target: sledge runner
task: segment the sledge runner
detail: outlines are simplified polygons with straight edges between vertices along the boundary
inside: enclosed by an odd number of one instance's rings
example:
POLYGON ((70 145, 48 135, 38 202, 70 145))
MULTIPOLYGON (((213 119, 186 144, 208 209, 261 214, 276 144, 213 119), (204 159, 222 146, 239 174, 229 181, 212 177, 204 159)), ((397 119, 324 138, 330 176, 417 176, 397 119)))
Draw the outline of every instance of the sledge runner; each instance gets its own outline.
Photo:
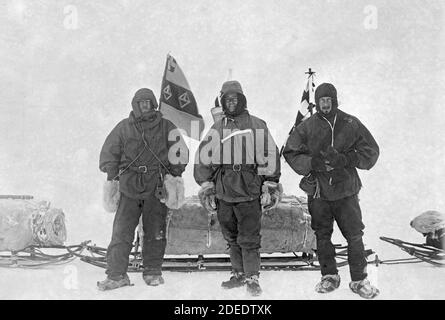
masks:
POLYGON ((358 197, 361 184, 356 168, 369 170, 373 167, 379 157, 379 147, 371 134, 363 124, 356 118, 338 109, 337 94, 336 88, 332 84, 324 83, 317 87, 315 93, 316 113, 296 127, 291 134, 283 151, 285 159, 294 171, 303 176, 300 186, 308 195, 308 202, 309 212, 312 218, 311 225, 315 232, 317 240, 317 253, 321 268, 322 277, 321 282, 317 284, 316 291, 320 293, 330 292, 339 287, 340 283, 335 257, 335 250, 331 241, 334 219, 348 243, 348 261, 350 268, 351 281, 349 285, 351 290, 364 298, 373 298, 379 294, 379 290, 368 282, 366 269, 367 263, 362 239, 364 227, 358 197))
POLYGON ((104 187, 104 204, 108 211, 116 212, 113 225, 112 238, 107 250, 107 277, 104 281, 98 282, 98 289, 103 290, 108 290, 130 285, 130 281, 127 274, 130 254, 136 228, 142 214, 142 222, 144 234, 142 255, 144 268, 143 278, 147 285, 154 286, 164 283, 161 270, 166 244, 166 220, 168 208, 178 208, 180 199, 184 197, 183 182, 181 176, 188 161, 188 150, 178 130, 169 120, 164 119, 158 109, 156 98, 150 89, 142 88, 136 92, 132 102, 132 110, 129 117, 120 121, 107 137, 100 153, 100 170, 108 174, 104 187), (169 153, 169 149, 177 147, 174 160, 169 153), (175 129, 173 136, 177 138, 171 142, 169 135, 175 129))
POLYGON ((230 279, 220 284, 224 288, 229 289, 247 285, 247 291, 252 295, 256 296, 261 294, 262 290, 259 284, 260 256, 259 250, 261 243, 261 219, 262 211, 272 210, 279 202, 282 192, 282 187, 279 183, 280 173, 280 164, 279 153, 264 121, 252 115, 247 111, 246 98, 238 81, 228 81, 223 84, 220 95, 223 111, 223 117, 215 122, 201 143, 197 153, 198 161, 195 161, 194 178, 201 187, 199 194, 204 207, 216 211, 223 235, 229 246, 232 275, 230 279), (211 156, 207 160, 210 150, 211 156))

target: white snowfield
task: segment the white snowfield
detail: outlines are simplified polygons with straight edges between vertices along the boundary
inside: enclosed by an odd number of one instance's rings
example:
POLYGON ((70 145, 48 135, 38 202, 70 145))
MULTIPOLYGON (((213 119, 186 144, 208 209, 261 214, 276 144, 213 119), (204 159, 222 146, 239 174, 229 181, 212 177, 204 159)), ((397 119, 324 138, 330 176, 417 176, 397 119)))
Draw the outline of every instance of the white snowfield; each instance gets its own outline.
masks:
MULTIPOLYGON (((321 276, 319 271, 261 271, 260 278, 263 294, 254 298, 247 295, 245 287, 225 291, 219 284, 230 277, 229 272, 198 271, 194 272, 164 272, 165 284, 157 287, 150 287, 145 284, 140 273, 129 273, 130 280, 135 286, 121 288, 103 293, 96 288, 96 282, 105 278, 104 270, 76 259, 70 263, 50 266, 38 269, 0 268, 0 287, 6 289, 0 290, 0 299, 97 299, 164 300, 199 300, 203 299, 234 300, 246 299, 251 300, 274 299, 287 300, 325 300, 362 299, 348 288, 349 280, 349 266, 340 267, 341 285, 336 291, 326 294, 317 294, 314 289, 321 276)), ((436 267, 424 262, 413 264, 385 265, 368 264, 368 277, 372 283, 378 287, 381 293, 376 299, 445 299, 445 268, 436 267)), ((387 228, 366 227, 364 240, 367 248, 371 248, 377 253, 380 260, 407 258, 411 256, 392 245, 377 239, 378 235, 390 236, 412 242, 423 243, 422 236, 407 226, 385 224, 387 228)), ((88 239, 100 246, 107 246, 111 230, 112 214, 99 213, 90 217, 90 223, 102 227, 102 231, 98 233, 91 229, 87 229, 88 239)), ((334 243, 345 243, 336 227, 333 239, 334 243)), ((79 243, 80 241, 69 239, 68 244, 79 243)), ((78 229, 74 234, 78 236, 83 233, 78 229)), ((369 261, 376 256, 371 255, 369 261)))
MULTIPOLYGON (((164 272, 165 284, 157 287, 150 287, 145 284, 140 273, 134 273, 128 274, 134 286, 120 288, 112 291, 103 292, 96 289, 96 281, 105 279, 104 270, 85 263, 76 259, 73 263, 36 270, 10 269, 1 269, 0 276, 0 281, 2 288, 8 288, 0 291, 0 299, 100 299, 161 300, 165 299, 178 300, 188 299, 193 300, 209 299, 228 300, 260 300, 264 299, 301 300, 333 300, 346 299, 351 300, 362 299, 348 288, 349 278, 348 266, 339 269, 342 281, 339 289, 331 293, 325 294, 319 294, 314 291, 314 287, 320 276, 317 271, 263 271, 260 276, 260 283, 263 289, 263 294, 259 297, 250 297, 246 292, 245 288, 226 290, 220 288, 220 283, 228 278, 229 274, 225 272, 196 272, 192 273, 172 272, 164 272)), ((368 270, 370 280, 380 289, 381 293, 376 299, 444 299, 445 283, 445 270, 423 263, 414 265, 369 266, 368 270)))

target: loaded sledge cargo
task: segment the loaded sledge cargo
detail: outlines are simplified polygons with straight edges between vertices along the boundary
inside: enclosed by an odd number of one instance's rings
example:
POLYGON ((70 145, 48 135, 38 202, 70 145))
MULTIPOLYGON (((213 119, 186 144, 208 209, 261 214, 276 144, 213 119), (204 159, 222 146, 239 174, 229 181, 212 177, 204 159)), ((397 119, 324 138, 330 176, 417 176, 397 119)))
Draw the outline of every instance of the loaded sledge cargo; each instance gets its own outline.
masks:
POLYGON ((57 208, 52 208, 48 201, 37 201, 31 196, 20 196, 14 195, 8 196, 0 195, 0 251, 18 251, 32 245, 41 246, 54 246, 63 245, 66 240, 65 216, 62 210, 57 208))
MULTIPOLYGON (((229 251, 227 243, 224 239, 216 215, 208 213, 197 196, 187 197, 184 205, 179 209, 169 211, 166 232, 167 245, 162 269, 172 271, 211 271, 230 270, 229 251)), ((284 195, 278 207, 262 214, 261 243, 261 269, 280 269, 293 270, 297 269, 317 270, 316 259, 316 240, 314 232, 310 226, 311 217, 308 213, 306 199, 302 197, 284 195)), ((128 272, 139 272, 143 271, 142 258, 143 233, 141 223, 137 229, 136 240, 130 255, 128 272)), ((90 254, 82 256, 80 260, 99 267, 106 268, 106 248, 93 245, 86 247, 90 254)), ((343 257, 346 251, 345 247, 336 246, 339 257, 343 257)), ((340 266, 345 264, 344 260, 340 266)))
MULTIPOLYGON (((77 245, 65 246, 66 234, 64 214, 61 209, 51 208, 49 202, 35 200, 31 197, 17 196, 5 199, 0 196, 0 251, 10 251, 10 254, 0 254, 0 266, 9 267, 35 267, 69 262, 77 257, 83 261, 98 267, 106 268, 106 248, 90 244, 89 240, 77 245), (61 255, 60 250, 65 251, 61 255)), ((162 270, 181 271, 225 270, 230 269, 228 246, 224 239, 216 216, 208 213, 202 206, 197 196, 186 198, 186 202, 179 210, 169 210, 166 232, 167 244, 162 270)), ((299 268, 311 270, 318 269, 316 262, 316 241, 314 232, 310 226, 310 217, 308 213, 306 199, 302 197, 284 195, 278 207, 262 214, 261 249, 262 269, 282 269, 293 270, 299 268)), ((139 272, 143 270, 142 259, 142 225, 136 230, 134 243, 130 256, 128 272, 139 272)), ((344 260, 346 247, 336 246, 338 257, 344 260)), ((344 265, 347 261, 343 261, 340 265, 344 265)))
MULTIPOLYGON (((209 214, 202 206, 197 196, 187 197, 185 204, 179 210, 171 210, 167 224, 167 240, 166 255, 178 255, 185 254, 194 255, 217 254, 228 253, 227 243, 223 238, 217 217, 209 214)), ((280 253, 301 252, 312 254, 316 246, 315 234, 310 225, 310 216, 307 211, 306 198, 284 195, 278 207, 262 215, 261 244, 260 253, 280 253)))

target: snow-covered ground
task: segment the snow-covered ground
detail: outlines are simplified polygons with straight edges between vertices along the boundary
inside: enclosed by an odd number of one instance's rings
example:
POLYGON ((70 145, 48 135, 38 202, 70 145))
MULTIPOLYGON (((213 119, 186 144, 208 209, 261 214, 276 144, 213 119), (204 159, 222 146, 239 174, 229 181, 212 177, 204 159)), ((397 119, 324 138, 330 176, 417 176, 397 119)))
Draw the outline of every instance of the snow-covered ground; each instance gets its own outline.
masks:
MULTIPOLYGON (((319 294, 314 291, 314 287, 320 276, 317 271, 262 271, 260 278, 260 283, 263 289, 263 295, 253 298, 247 295, 245 288, 226 290, 220 288, 221 281, 227 280, 228 272, 195 272, 191 273, 173 272, 164 272, 165 285, 155 287, 149 287, 144 283, 140 273, 133 273, 129 275, 134 286, 121 288, 113 291, 103 292, 97 290, 96 281, 103 280, 105 276, 103 270, 80 261, 76 260, 69 264, 50 267, 38 270, 30 270, 14 269, 0 270, 0 282, 2 286, 0 293, 0 299, 125 299, 136 300, 140 299, 159 300, 167 299, 176 300, 244 300, 279 299, 283 300, 346 299, 362 299, 357 295, 352 293, 348 287, 349 279, 348 267, 343 267, 339 269, 342 282, 339 289, 329 294, 319 294)), ((369 266, 368 271, 370 280, 380 289, 381 293, 376 299, 444 299, 445 283, 445 269, 436 268, 427 264, 422 263, 414 265, 393 265, 369 266)))
MULTIPOLYGON (((0 299, 112 299, 195 300, 230 300, 255 299, 285 300, 302 299, 306 300, 323 299, 362 299, 350 291, 348 284, 350 280, 348 266, 339 267, 339 271, 342 281, 340 288, 333 293, 322 295, 315 292, 314 287, 320 277, 319 271, 261 271, 260 282, 264 293, 259 297, 253 298, 248 296, 244 288, 226 290, 220 289, 220 283, 230 277, 228 272, 201 271, 197 272, 164 272, 165 285, 157 287, 148 287, 143 281, 141 273, 129 273, 130 278, 134 286, 122 288, 108 292, 97 291, 96 282, 105 278, 104 270, 76 259, 66 264, 48 266, 38 269, 0 268, 0 299)), ((368 264, 368 276, 371 282, 379 288, 381 293, 376 299, 445 299, 445 268, 438 268, 423 262, 415 264, 385 265, 368 264)), ((391 244, 379 240, 372 246, 366 245, 367 248, 372 248, 381 260, 412 257, 391 244)), ((106 237, 109 233, 106 229, 111 229, 112 216, 108 216, 109 223, 103 223, 105 237, 101 240, 101 232, 91 239, 99 245, 104 246, 108 244, 106 237)), ((407 232, 401 237, 407 240, 421 243, 424 239, 413 230, 405 228, 407 232)), ((334 235, 334 243, 344 243, 336 228, 334 235)), ((368 234, 379 234, 378 229, 366 234, 365 241, 373 236, 368 234)), ((376 255, 370 255, 369 260, 373 260, 376 255)))
MULTIPOLYGON (((106 136, 119 120, 128 116, 132 94, 141 87, 151 87, 159 95, 166 54, 170 52, 176 58, 191 86, 207 128, 213 123, 210 111, 222 83, 229 73, 243 85, 251 113, 265 120, 279 146, 284 142, 297 113, 308 66, 317 71, 315 83, 332 82, 337 88, 341 109, 358 117, 373 134, 380 147, 381 155, 372 171, 359 173, 364 186, 360 194, 367 248, 373 248, 382 260, 410 257, 398 248, 379 240, 380 235, 421 243, 424 238, 409 226, 411 219, 427 210, 445 211, 444 183, 445 179, 445 118, 443 114, 445 97, 444 31, 444 2, 414 0, 408 5, 403 1, 316 1, 301 3, 293 0, 187 1, 89 1, 74 3, 70 0, 47 1, 7 0, 0 3, 0 59, 4 62, 0 74, 0 147, 0 194, 31 194, 65 211, 68 234, 67 244, 76 244, 88 239, 101 246, 108 246, 113 218, 101 208, 101 190, 105 175, 97 169, 100 149, 106 136)), ((142 282, 140 274, 129 275, 136 286, 105 293, 96 291, 96 281, 104 278, 103 270, 77 260, 69 264, 35 270, 0 269, 0 299, 247 299, 244 290, 222 291, 218 285, 229 276, 226 272, 165 273, 166 285, 151 289, 142 282)), ((382 290, 379 299, 445 299, 445 271, 420 262, 413 265, 369 266, 370 279, 382 290)), ((343 280, 340 290, 325 296, 317 295, 313 289, 320 276, 317 272, 266 271, 261 273, 262 299, 356 299, 348 288, 348 267, 339 269, 343 280)), ((300 178, 283 161, 281 182, 287 194, 301 195, 298 184, 300 178)), ((197 194, 198 187, 193 178, 193 168, 190 164, 184 174, 187 195, 197 194)), ((345 243, 336 230, 335 243, 345 243)))

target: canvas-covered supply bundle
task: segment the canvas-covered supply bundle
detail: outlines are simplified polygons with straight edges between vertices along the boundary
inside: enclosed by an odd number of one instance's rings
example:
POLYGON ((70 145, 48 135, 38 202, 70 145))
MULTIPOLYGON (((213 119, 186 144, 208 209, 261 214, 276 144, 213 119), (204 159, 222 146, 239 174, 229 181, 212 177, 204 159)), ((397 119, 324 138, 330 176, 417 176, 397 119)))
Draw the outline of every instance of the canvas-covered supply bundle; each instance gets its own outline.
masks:
MULTIPOLYGON (((262 240, 261 253, 289 252, 301 252, 312 253, 316 246, 314 231, 310 228, 310 216, 307 211, 307 206, 303 198, 294 196, 284 196, 277 208, 268 214, 262 215, 262 240)), ((214 215, 209 221, 207 212, 200 204, 198 197, 189 197, 180 210, 176 210, 172 214, 168 227, 168 244, 166 250, 167 254, 220 254, 226 252, 227 246, 223 238, 218 221, 214 215)))
POLYGON ((21 250, 31 245, 46 246, 52 246, 63 245, 66 240, 67 233, 65 223, 65 216, 62 209, 52 208, 48 201, 38 201, 31 198, 33 197, 6 197, 0 199, 0 251, 16 251, 21 250))
POLYGON ((430 210, 423 213, 412 220, 410 224, 415 230, 423 234, 426 238, 426 244, 441 249, 445 248, 445 215, 444 213, 432 210, 430 210))

